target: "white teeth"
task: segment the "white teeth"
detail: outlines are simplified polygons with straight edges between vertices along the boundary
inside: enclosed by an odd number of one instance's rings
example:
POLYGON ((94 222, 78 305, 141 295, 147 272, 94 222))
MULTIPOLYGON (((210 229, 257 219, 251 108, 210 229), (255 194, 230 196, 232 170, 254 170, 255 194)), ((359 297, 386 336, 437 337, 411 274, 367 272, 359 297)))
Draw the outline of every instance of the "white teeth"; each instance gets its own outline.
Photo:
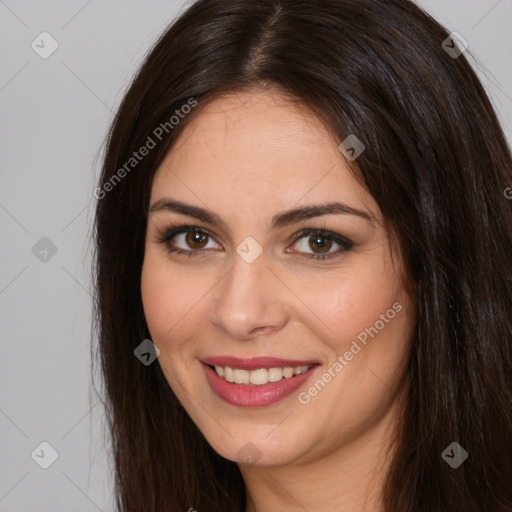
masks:
POLYGON ((216 373, 230 383, 257 385, 263 385, 272 382, 278 382, 284 378, 287 379, 297 375, 301 375, 312 367, 308 365, 302 365, 304 366, 288 367, 282 367, 262 368, 254 370, 246 370, 227 367, 215 366, 216 373))
POLYGON ((234 382, 237 384, 248 384, 249 382, 249 371, 241 369, 233 369, 234 375, 234 382))
POLYGON ((229 382, 234 382, 234 372, 232 368, 230 367, 225 367, 224 370, 224 378, 229 382))
POLYGON ((268 373, 267 369, 262 368, 264 369, 253 370, 249 372, 249 379, 251 384, 258 385, 266 384, 268 381, 268 373))
POLYGON ((294 368, 292 367, 286 367, 284 368, 283 369, 283 377, 285 378, 289 378, 293 376, 294 374, 294 368))
POLYGON ((268 371, 268 381, 271 382, 275 382, 280 381, 283 377, 283 369, 281 368, 277 368, 273 367, 275 368, 270 368, 268 371))

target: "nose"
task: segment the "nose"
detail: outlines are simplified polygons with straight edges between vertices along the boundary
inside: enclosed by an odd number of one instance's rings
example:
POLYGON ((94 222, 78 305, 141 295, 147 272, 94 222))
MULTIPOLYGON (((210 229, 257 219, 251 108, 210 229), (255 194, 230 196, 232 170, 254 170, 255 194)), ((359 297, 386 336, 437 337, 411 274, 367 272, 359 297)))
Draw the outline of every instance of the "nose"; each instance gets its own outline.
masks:
POLYGON ((286 305, 285 288, 274 272, 269 267, 263 254, 252 263, 248 263, 235 254, 233 265, 215 289, 214 297, 210 305, 209 318, 211 323, 215 328, 223 331, 223 335, 233 339, 249 341, 256 336, 280 330, 287 323, 289 316, 286 305))

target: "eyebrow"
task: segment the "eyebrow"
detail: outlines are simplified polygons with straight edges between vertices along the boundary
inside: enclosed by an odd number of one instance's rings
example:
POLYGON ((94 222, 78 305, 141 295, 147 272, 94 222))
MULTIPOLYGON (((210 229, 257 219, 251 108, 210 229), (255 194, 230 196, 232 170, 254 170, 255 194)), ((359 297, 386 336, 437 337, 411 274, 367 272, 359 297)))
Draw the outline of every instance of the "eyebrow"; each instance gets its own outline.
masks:
MULTIPOLYGON (((293 224, 303 220, 328 214, 345 214, 357 216, 371 222, 377 220, 374 216, 368 212, 350 206, 344 203, 337 202, 314 205, 308 205, 294 209, 282 212, 273 216, 271 223, 271 229, 293 224)), ((150 208, 149 214, 162 211, 169 211, 193 217, 212 225, 217 225, 229 229, 227 223, 218 215, 210 210, 168 198, 163 198, 156 201, 150 208)))

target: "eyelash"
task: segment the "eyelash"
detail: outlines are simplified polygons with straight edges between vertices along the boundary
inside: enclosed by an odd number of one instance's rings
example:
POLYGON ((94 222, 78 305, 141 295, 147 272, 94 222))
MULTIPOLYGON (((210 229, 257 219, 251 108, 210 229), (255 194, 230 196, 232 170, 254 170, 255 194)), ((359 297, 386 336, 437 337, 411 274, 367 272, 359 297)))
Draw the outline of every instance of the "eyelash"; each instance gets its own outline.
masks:
MULTIPOLYGON (((170 245, 170 241, 178 234, 193 232, 202 234, 213 239, 212 235, 202 228, 195 226, 185 225, 169 226, 158 234, 156 242, 161 244, 165 244, 169 254, 174 253, 181 255, 195 256, 204 255, 209 249, 196 249, 184 250, 170 245)), ((293 244, 302 238, 309 235, 318 235, 330 239, 339 245, 342 248, 336 252, 328 254, 307 254, 303 257, 314 260, 324 260, 339 256, 345 252, 353 248, 354 244, 350 241, 342 236, 322 228, 320 229, 304 229, 294 235, 293 244)))

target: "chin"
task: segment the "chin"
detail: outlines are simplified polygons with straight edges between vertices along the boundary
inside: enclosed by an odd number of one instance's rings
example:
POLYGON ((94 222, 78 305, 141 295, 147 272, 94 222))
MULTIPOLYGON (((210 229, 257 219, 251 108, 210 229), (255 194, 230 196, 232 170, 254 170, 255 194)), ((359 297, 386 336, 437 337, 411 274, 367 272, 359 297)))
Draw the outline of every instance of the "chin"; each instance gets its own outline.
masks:
POLYGON ((237 432, 232 431, 229 424, 225 424, 226 430, 232 433, 232 437, 224 430, 208 433, 203 430, 203 434, 212 448, 221 456, 238 464, 253 466, 282 466, 290 464, 297 460, 307 450, 302 448, 303 436, 297 437, 284 429, 279 433, 268 434, 276 429, 275 425, 264 429, 259 425, 245 429, 241 432, 239 427, 237 432))

